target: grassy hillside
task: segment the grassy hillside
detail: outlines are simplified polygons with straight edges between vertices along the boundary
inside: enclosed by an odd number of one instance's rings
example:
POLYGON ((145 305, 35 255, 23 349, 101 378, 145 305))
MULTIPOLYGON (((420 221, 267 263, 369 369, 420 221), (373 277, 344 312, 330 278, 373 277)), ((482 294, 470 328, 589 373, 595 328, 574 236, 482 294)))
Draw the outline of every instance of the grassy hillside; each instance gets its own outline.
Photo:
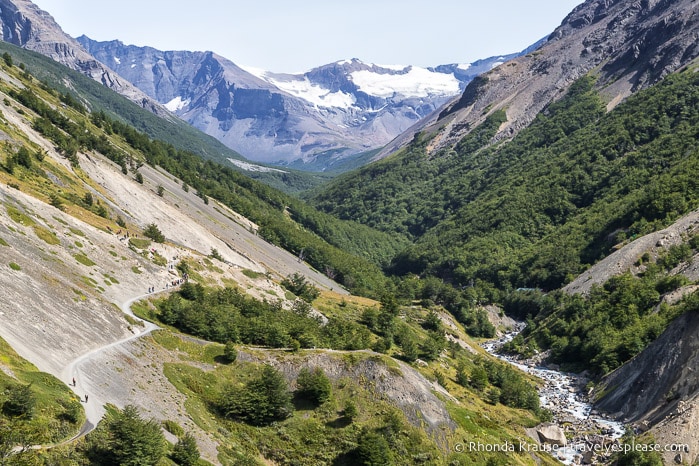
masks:
MULTIPOLYGON (((214 138, 200 131, 173 115, 158 116, 105 87, 98 82, 75 71, 69 69, 43 55, 0 41, 0 54, 9 53, 17 64, 22 64, 31 75, 62 93, 69 93, 93 112, 104 111, 108 116, 131 126, 147 135, 151 138, 169 143, 178 149, 196 154, 206 160, 210 160, 235 169, 226 159, 231 158, 242 160, 246 159, 214 138)), ((254 172, 254 177, 264 183, 288 193, 295 193, 312 188, 327 181, 328 177, 324 175, 317 175, 288 168, 283 175, 275 172, 254 172)))

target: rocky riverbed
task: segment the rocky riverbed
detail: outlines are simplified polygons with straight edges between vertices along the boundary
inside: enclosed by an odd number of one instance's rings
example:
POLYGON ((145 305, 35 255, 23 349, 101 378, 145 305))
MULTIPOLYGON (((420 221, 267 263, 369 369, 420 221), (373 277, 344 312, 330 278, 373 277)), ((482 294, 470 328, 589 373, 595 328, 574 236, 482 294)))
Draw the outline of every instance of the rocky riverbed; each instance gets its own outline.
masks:
MULTIPOLYGON (((523 325, 518 325, 516 329, 495 340, 488 341, 482 345, 488 352, 517 367, 540 378, 543 382, 539 391, 541 406, 550 410, 553 415, 552 426, 546 426, 547 432, 558 432, 565 435, 565 439, 551 439, 553 455, 565 464, 605 464, 624 432, 624 425, 612 420, 593 410, 586 392, 587 379, 583 376, 559 371, 554 368, 541 366, 541 357, 528 360, 518 359, 512 356, 500 354, 501 346, 511 340, 523 329, 523 325)), ((542 439, 542 432, 538 432, 538 437, 542 439)))

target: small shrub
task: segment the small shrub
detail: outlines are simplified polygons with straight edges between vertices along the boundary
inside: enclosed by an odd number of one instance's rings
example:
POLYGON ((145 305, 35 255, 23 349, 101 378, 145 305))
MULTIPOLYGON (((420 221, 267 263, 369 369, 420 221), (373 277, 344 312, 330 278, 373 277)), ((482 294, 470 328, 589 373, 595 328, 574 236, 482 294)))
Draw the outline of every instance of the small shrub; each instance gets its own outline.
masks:
POLYGON ((170 456, 173 461, 179 465, 186 466, 194 466, 198 464, 200 456, 200 453, 197 446, 196 441, 191 434, 188 433, 180 437, 170 456))
POLYGON ((75 254, 74 257, 78 262, 86 266, 91 267, 95 265, 95 261, 94 263, 90 258, 83 254, 75 254))
POLYGON ((224 349, 224 353, 223 356, 227 363, 231 364, 237 360, 237 354, 238 356, 237 350, 233 342, 227 342, 224 349))
POLYGON ((6 399, 2 406, 2 412, 8 416, 15 417, 32 418, 36 402, 36 398, 31 389, 31 385, 18 385, 9 388, 6 399))
POLYGON ((303 367, 300 372, 297 379, 298 391, 301 396, 318 405, 325 403, 330 398, 332 387, 329 379, 321 368, 317 367, 311 371, 307 368, 303 367))
POLYGON ((180 437, 184 435, 185 433, 184 429, 177 423, 171 420, 166 420, 162 422, 164 429, 175 436, 180 437))
POLYGON ((21 266, 13 262, 10 262, 9 265, 10 268, 16 271, 20 271, 21 270, 21 266))

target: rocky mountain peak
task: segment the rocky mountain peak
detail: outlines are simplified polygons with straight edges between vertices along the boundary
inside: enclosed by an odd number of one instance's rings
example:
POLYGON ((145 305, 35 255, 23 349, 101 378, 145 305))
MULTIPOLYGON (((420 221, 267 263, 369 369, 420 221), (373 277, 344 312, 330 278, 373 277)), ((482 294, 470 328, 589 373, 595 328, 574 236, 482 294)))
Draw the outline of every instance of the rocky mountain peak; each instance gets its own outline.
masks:
POLYGON ((649 86, 688 63, 699 55, 699 44, 696 39, 699 28, 699 8, 696 2, 689 0, 589 0, 574 9, 541 47, 532 52, 504 63, 471 82, 462 95, 451 103, 432 123, 430 130, 439 134, 431 150, 437 150, 451 146, 482 121, 492 111, 506 109, 508 120, 500 129, 496 139, 509 138, 528 125, 539 112, 549 104, 563 96, 570 85, 583 75, 594 70, 598 79, 598 87, 607 101, 610 109, 634 92, 649 86))
POLYGON ((13 44, 42 54, 70 68, 81 72, 157 114, 164 116, 169 114, 159 103, 150 98, 143 92, 85 51, 75 39, 66 34, 49 13, 42 10, 29 0, 0 0, 0 21, 2 28, 2 40, 13 44))

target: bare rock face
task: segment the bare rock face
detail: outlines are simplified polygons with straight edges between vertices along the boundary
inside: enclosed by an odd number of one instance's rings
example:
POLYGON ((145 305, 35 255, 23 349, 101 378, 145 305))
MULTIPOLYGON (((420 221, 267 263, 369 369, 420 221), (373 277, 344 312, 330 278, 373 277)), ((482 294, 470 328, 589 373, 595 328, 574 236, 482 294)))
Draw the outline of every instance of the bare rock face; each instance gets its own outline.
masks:
MULTIPOLYGON (((499 129, 496 140, 510 138, 530 123, 539 112, 552 102, 560 99, 575 80, 593 70, 598 78, 598 87, 607 100, 610 109, 632 93, 654 84, 668 74, 678 70, 699 55, 699 4, 691 0, 589 0, 573 10, 550 36, 547 42, 534 52, 507 62, 473 80, 461 96, 448 105, 431 123, 415 128, 414 132, 425 129, 438 135, 430 150, 436 151, 453 145, 495 110, 506 109, 508 121, 499 129)), ((381 152, 383 156, 395 149, 394 145, 381 152)), ((407 142, 411 139, 406 134, 402 141, 407 142)))
POLYGON ((676 412, 682 401, 696 396, 699 392, 699 375, 695 368, 699 366, 699 312, 689 312, 674 320, 661 336, 633 359, 604 378, 598 389, 603 395, 594 406, 599 409, 615 414, 621 419, 632 422, 645 421, 652 425, 676 412))
POLYGON ((564 432, 562 428, 557 425, 548 423, 540 425, 536 429, 537 435, 539 436, 539 440, 543 443, 547 443, 552 445, 563 446, 567 445, 567 440, 564 432))

